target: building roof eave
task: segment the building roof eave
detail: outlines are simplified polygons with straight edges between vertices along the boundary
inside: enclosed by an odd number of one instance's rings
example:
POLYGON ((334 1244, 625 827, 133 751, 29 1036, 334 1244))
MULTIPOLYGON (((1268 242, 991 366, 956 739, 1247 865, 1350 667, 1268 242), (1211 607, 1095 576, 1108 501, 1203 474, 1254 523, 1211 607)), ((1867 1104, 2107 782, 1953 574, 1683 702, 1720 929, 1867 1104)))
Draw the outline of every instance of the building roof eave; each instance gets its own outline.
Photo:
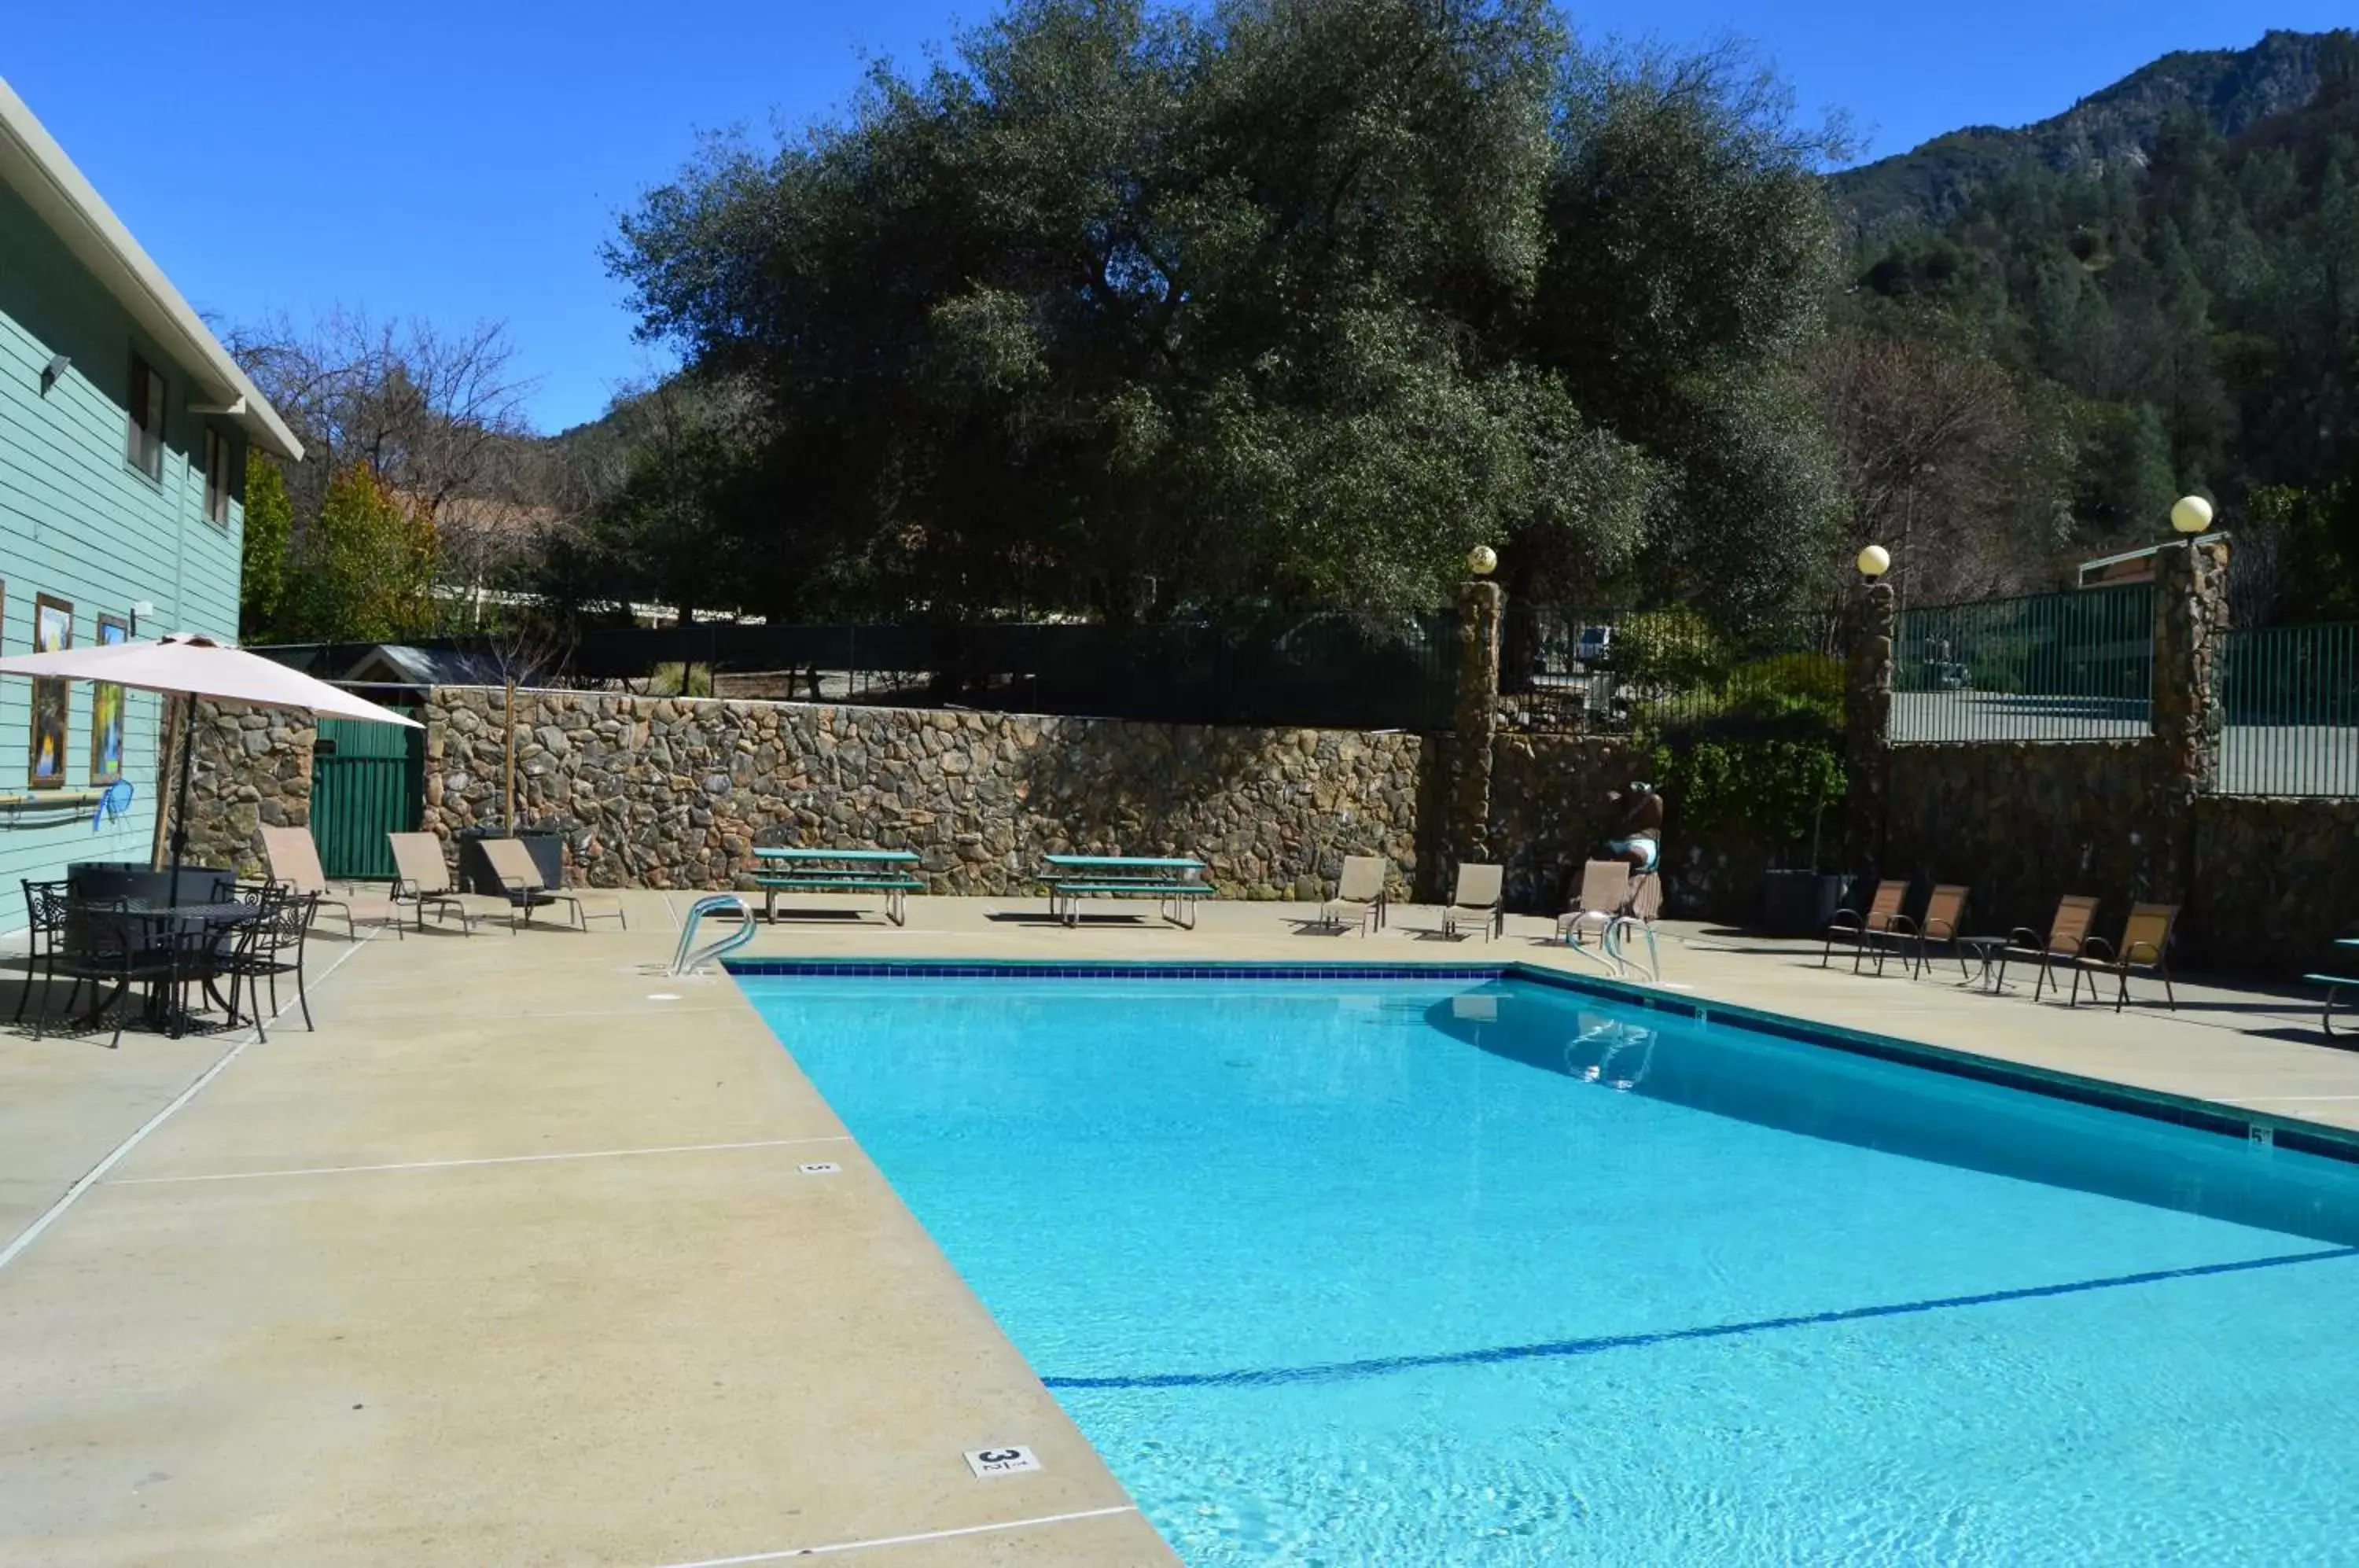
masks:
POLYGON ((301 442, 5 79, 0 79, 0 180, 16 191, 116 302, 196 381, 204 397, 191 400, 240 410, 230 416, 262 448, 287 461, 301 461, 301 442))

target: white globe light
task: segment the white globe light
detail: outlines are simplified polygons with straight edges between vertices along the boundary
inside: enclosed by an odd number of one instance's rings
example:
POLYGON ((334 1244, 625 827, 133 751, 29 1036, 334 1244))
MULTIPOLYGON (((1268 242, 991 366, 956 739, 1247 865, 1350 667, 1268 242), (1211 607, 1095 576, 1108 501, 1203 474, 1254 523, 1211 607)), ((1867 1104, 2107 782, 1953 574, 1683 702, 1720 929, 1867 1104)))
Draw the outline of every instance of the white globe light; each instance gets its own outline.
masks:
POLYGON ((1863 549, 1856 558, 1855 563, 1862 575, 1871 580, 1879 578, 1889 570, 1891 563, 1890 552, 1882 546, 1871 544, 1863 549))
POLYGON ((1478 545, 1470 550, 1466 558, 1466 563, 1470 571, 1476 576, 1487 576, 1495 569, 1497 562, 1497 553, 1489 546, 1478 545))
POLYGON ((2200 535, 2211 526, 2214 514, 2212 505, 2202 496, 2190 495, 2179 499, 2170 509, 2170 520, 2175 530, 2185 535, 2200 535))

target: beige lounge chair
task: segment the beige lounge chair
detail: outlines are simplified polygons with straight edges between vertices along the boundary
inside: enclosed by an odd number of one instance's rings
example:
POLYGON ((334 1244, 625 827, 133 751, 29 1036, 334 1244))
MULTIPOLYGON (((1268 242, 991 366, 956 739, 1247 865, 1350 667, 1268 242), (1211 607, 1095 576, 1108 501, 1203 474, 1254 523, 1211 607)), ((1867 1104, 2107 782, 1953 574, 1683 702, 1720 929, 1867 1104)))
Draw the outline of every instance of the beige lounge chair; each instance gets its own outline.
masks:
MULTIPOLYGON (((561 902, 570 908, 575 927, 586 931, 591 911, 578 894, 547 887, 530 854, 521 841, 511 838, 485 838, 479 841, 489 866, 514 910, 511 931, 529 923, 534 909, 561 902)), ((627 930, 627 920, 619 899, 613 899, 610 908, 603 908, 593 912, 614 918, 627 930)))
POLYGON ((2093 936, 2084 938, 2070 1001, 2076 1004, 2082 969, 2091 970, 2090 982, 2093 1000, 2097 998, 2097 973, 2114 975, 2120 982, 2115 1011, 2120 1011, 2129 999, 2127 981, 2132 969, 2147 969, 2162 982, 2169 1007, 2175 1011, 2175 999, 2168 967, 2168 950, 2179 906, 2142 903, 2135 904, 2125 922, 2118 949, 2093 936))
POLYGON ((1854 971, 1857 972, 1872 944, 1876 948, 1880 972, 1886 949, 1885 939, 1894 937, 1908 886, 1907 878, 1879 881, 1867 910, 1839 909, 1826 929, 1821 967, 1830 966, 1832 944, 1839 937, 1855 943, 1854 971))
POLYGON ((363 920, 375 925, 390 925, 401 936, 401 912, 387 898, 332 889, 325 877, 314 841, 308 828, 263 826, 260 830, 271 882, 298 896, 315 895, 314 910, 334 909, 346 920, 348 940, 356 936, 356 924, 363 920))
POLYGON ((2041 965, 2033 997, 2036 1002, 2059 964, 2077 967, 2088 942, 2090 931, 2100 900, 2094 896, 2067 895, 2061 898, 2046 940, 2028 928, 2017 928, 2009 935, 2007 946, 2001 950, 1997 986, 2004 988, 2006 965, 2009 957, 2037 958, 2041 965))
POLYGON ((1334 895, 1321 905, 1320 925, 1341 930, 1347 922, 1355 922, 1364 938, 1371 929, 1382 929, 1386 920, 1387 901, 1386 886, 1388 865, 1385 858, 1374 856, 1348 856, 1343 859, 1334 895))
POLYGON ((1451 901, 1444 910, 1444 936, 1455 938, 1462 923, 1479 916, 1486 941, 1504 931, 1503 868, 1496 865, 1468 863, 1458 866, 1451 901))
POLYGON ((1615 920, 1627 911, 1631 892, 1631 866, 1621 860, 1591 860, 1584 864, 1581 884, 1571 905, 1556 922, 1555 934, 1559 940, 1580 946, 1583 930, 1593 927, 1601 937, 1615 920))
POLYGON ((454 910, 465 934, 473 935, 472 918, 452 878, 440 839, 431 833, 389 833, 388 837, 397 871, 391 896, 396 903, 415 905, 419 931, 424 931, 427 909, 430 907, 446 915, 454 910))

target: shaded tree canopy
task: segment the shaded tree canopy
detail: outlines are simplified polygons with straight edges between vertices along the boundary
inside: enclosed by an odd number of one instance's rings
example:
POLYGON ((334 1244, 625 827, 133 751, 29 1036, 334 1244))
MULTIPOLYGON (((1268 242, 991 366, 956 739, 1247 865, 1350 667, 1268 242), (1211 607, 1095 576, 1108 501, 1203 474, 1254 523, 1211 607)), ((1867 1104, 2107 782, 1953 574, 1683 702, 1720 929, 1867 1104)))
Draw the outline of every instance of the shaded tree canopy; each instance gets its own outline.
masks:
POLYGON ((1234 0, 1203 11, 1149 8, 1132 0, 1022 0, 921 77, 876 71, 848 117, 767 152, 723 139, 626 217, 608 262, 633 290, 647 335, 681 347, 695 376, 753 388, 757 408, 696 435, 692 515, 642 496, 619 511, 655 536, 695 537, 731 606, 785 615, 818 603, 889 614, 1090 613, 1112 617, 1307 604, 1391 608, 1437 602, 1473 543, 1500 545, 1512 588, 1528 594, 1689 598, 1723 620, 1743 620, 1824 588, 1841 543, 1842 476, 1797 365, 1817 332, 1837 257, 1816 171, 1824 146, 1789 123, 1781 96, 1727 58, 1596 57, 1575 47, 1555 12, 1529 0, 1234 0))

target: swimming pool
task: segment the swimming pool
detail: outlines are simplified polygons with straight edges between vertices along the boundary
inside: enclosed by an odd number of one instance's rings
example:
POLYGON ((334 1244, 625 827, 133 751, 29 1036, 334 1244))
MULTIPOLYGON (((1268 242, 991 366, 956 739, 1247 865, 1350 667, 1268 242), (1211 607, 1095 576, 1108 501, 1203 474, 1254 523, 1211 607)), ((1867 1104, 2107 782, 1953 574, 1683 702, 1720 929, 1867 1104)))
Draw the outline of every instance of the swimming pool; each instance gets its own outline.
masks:
POLYGON ((1190 1564, 2321 1563, 2359 1560, 2359 1490, 2347 1483, 2359 1436, 2359 1169, 2331 1160, 1514 978, 1357 980, 745 976, 740 982, 821 1092, 1172 1544, 1190 1564))

